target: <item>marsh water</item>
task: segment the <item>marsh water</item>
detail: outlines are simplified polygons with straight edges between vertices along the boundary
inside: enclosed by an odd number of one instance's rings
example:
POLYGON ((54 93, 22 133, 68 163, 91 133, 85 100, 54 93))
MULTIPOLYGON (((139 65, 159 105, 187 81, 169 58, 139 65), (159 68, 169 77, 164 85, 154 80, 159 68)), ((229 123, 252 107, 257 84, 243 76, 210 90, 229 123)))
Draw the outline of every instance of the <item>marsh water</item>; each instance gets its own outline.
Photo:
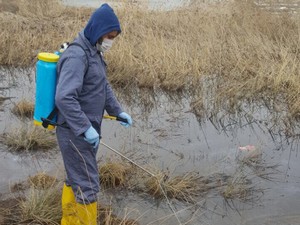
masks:
MULTIPOLYGON (((125 129, 116 121, 104 120, 102 130, 102 141, 143 166, 150 165, 163 171, 169 171, 171 175, 181 175, 190 172, 198 172, 203 175, 231 173, 237 166, 237 157, 240 153, 239 146, 253 145, 261 150, 265 165, 279 165, 271 172, 270 179, 252 178, 253 185, 262 190, 258 198, 252 201, 244 202, 235 199, 229 204, 217 193, 212 193, 203 197, 197 198, 195 203, 191 204, 178 201, 171 201, 182 224, 211 224, 215 225, 252 224, 272 224, 293 225, 300 224, 300 167, 298 155, 299 145, 299 129, 293 137, 285 136, 282 127, 278 126, 271 111, 261 105, 254 107, 244 106, 242 113, 227 114, 223 112, 218 113, 218 118, 198 118, 191 109, 191 96, 184 94, 179 95, 175 94, 169 95, 160 91, 150 92, 146 90, 136 90, 126 91, 116 89, 116 93, 125 110, 132 115, 134 122, 133 128, 125 129)), ((64 177, 62 161, 58 150, 54 149, 44 153, 10 153, 7 147, 2 144, 0 154, 0 190, 2 199, 9 195, 10 186, 17 182, 25 180, 30 176, 42 171, 59 177, 64 177)), ((121 216, 124 211, 130 212, 128 217, 137 218, 140 224, 180 224, 175 218, 165 200, 158 202, 148 195, 132 192, 120 192, 111 194, 101 192, 101 199, 119 210, 121 216)), ((8 132, 12 129, 27 125, 11 113, 12 106, 24 98, 33 102, 35 85, 34 80, 34 70, 10 70, 2 69, 0 74, 1 80, 0 84, 1 96, 9 98, 1 104, 0 119, 0 125, 1 133, 8 132)), ((109 159, 119 159, 120 157, 105 147, 101 145, 97 156, 101 164, 109 159)))

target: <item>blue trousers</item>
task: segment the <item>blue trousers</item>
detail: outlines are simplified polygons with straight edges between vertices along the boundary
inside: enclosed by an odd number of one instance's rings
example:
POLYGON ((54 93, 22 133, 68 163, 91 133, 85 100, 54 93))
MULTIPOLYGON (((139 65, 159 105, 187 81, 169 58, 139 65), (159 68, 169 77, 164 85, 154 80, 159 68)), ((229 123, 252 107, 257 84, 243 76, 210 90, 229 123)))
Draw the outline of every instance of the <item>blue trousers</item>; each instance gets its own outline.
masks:
POLYGON ((97 194, 100 190, 99 176, 96 158, 97 149, 94 149, 93 146, 86 142, 83 135, 79 136, 75 136, 71 130, 72 129, 61 127, 56 127, 56 134, 58 143, 62 156, 67 177, 66 178, 66 185, 71 186, 75 195, 76 201, 82 204, 89 204, 97 201, 97 194))

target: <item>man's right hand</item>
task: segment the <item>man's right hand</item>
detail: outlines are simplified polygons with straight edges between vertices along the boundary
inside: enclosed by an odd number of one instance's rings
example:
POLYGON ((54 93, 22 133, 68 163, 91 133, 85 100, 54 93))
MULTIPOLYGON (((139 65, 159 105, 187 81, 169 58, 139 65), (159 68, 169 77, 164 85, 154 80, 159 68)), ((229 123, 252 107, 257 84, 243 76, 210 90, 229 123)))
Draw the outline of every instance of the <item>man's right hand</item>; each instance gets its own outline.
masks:
POLYGON ((90 144, 93 145, 94 148, 97 148, 98 145, 100 140, 99 137, 99 135, 95 129, 91 126, 88 130, 84 132, 84 136, 85 136, 84 140, 90 144))

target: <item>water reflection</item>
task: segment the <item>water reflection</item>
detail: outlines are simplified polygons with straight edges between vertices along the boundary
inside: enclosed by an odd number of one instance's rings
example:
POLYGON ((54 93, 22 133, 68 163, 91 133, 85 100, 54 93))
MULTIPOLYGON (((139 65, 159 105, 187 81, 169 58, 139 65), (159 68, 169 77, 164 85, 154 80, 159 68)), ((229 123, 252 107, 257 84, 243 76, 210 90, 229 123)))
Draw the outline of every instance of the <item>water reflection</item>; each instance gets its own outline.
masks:
POLYGON ((216 129, 220 133, 230 136, 236 137, 241 130, 247 129, 252 130, 253 135, 259 135, 259 130, 265 134, 270 136, 273 142, 277 143, 277 150, 283 150, 284 145, 289 145, 300 140, 300 126, 296 118, 291 118, 287 110, 286 104, 280 99, 274 99, 267 97, 254 102, 245 100, 234 103, 224 103, 221 105, 217 104, 212 101, 207 101, 215 92, 212 86, 206 86, 210 91, 203 95, 199 95, 199 88, 197 92, 176 92, 170 93, 155 89, 141 89, 133 88, 126 90, 117 88, 118 98, 129 108, 135 110, 134 114, 144 121, 148 121, 151 114, 156 114, 157 119, 167 117, 165 120, 169 122, 179 123, 181 119, 184 120, 185 114, 189 114, 194 115, 200 126, 204 126, 208 123, 216 129))

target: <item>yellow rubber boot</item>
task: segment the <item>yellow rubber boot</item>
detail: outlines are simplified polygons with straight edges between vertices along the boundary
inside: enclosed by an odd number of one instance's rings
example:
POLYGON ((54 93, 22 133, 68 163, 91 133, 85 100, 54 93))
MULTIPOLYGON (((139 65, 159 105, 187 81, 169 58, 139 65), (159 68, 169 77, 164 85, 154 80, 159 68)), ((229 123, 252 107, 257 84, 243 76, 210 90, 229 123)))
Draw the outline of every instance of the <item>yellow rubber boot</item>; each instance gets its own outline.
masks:
POLYGON ((73 191, 71 187, 64 184, 62 194, 62 214, 61 225, 75 225, 80 224, 77 218, 76 205, 75 197, 73 191))
POLYGON ((95 203, 87 204, 88 205, 77 203, 77 215, 80 222, 80 225, 97 225, 97 202, 93 202, 95 203))

